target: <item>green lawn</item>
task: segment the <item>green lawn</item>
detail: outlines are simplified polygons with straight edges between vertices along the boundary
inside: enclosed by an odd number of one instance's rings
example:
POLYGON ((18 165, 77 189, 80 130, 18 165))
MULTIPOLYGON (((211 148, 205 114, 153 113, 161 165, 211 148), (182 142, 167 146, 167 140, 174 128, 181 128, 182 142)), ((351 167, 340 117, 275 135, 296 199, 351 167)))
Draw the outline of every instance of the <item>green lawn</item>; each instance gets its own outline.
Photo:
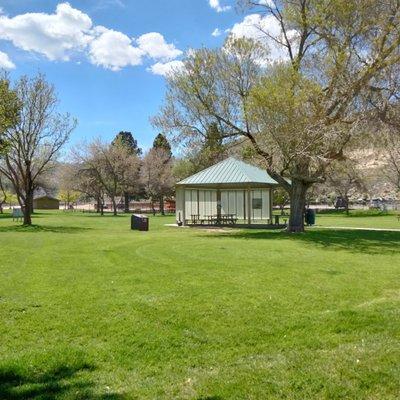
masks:
POLYGON ((334 212, 329 212, 316 215, 316 222, 317 226, 330 227, 348 227, 369 228, 400 229, 400 221, 398 217, 399 213, 393 212, 365 211, 352 210, 348 216, 344 211, 334 212))
MULTIPOLYGON (((343 231, 314 228, 307 233, 295 236, 276 231, 181 229, 163 226, 173 217, 152 217, 150 233, 130 231, 128 216, 115 217, 55 212, 35 215, 35 228, 21 228, 8 217, 0 217, 0 399, 209 399, 398 399, 400 395, 400 250, 400 232, 343 231)), ((327 226, 348 218, 322 216, 320 220, 327 226)), ((364 217, 381 223, 385 217, 364 217)))

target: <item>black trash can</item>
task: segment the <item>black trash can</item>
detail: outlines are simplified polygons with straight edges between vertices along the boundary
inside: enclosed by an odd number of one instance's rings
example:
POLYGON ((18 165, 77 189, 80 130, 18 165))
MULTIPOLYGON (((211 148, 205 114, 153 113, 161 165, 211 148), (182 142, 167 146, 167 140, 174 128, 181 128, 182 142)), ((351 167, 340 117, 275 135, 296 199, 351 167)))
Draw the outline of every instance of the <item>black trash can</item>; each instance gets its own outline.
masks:
POLYGON ((148 231, 149 229, 149 219, 147 216, 138 214, 133 214, 131 217, 131 230, 148 231))
POLYGON ((307 209, 305 213, 305 221, 306 225, 310 226, 315 225, 316 215, 316 213, 314 209, 307 209))

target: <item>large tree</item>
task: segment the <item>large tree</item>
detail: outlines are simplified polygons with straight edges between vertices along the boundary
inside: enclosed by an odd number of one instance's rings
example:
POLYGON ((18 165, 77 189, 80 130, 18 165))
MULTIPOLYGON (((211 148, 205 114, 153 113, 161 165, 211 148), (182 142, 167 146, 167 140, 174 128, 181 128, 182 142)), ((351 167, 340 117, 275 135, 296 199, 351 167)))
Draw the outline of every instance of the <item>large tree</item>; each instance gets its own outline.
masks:
POLYGON ((76 125, 76 121, 67 114, 63 115, 57 112, 58 99, 53 86, 47 82, 44 76, 40 74, 33 78, 21 77, 14 87, 21 107, 17 123, 4 132, 4 139, 7 145, 7 150, 0 164, 0 172, 4 174, 12 184, 24 214, 24 225, 31 225, 31 215, 33 211, 33 196, 40 180, 51 168, 61 149, 68 139, 70 134, 76 125))
POLYGON ((156 199, 159 203, 160 213, 164 216, 164 198, 171 195, 173 192, 174 179, 172 171, 173 164, 170 150, 164 146, 159 147, 157 146, 150 149, 144 157, 140 173, 141 175, 141 180, 147 195, 154 202, 156 199))
MULTIPOLYGON (((113 146, 121 146, 125 147, 128 152, 139 157, 142 153, 142 149, 138 145, 137 140, 133 136, 131 132, 125 131, 120 131, 116 136, 112 143, 113 146)), ((127 214, 129 211, 129 204, 132 194, 136 193, 141 189, 135 183, 139 182, 130 182, 123 194, 124 198, 124 210, 127 214)))
POLYGON ((206 134, 207 127, 215 122, 224 142, 243 140, 249 142, 261 159, 268 173, 289 193, 291 209, 288 231, 295 232, 304 230, 303 214, 307 190, 314 184, 324 181, 327 167, 334 161, 342 158, 343 150, 351 141, 365 112, 365 103, 360 100, 370 89, 374 78, 390 66, 399 62, 400 35, 399 31, 400 3, 394 0, 381 1, 369 0, 273 0, 264 2, 246 1, 247 5, 256 7, 261 19, 268 17, 278 28, 278 33, 273 33, 266 24, 259 24, 257 40, 241 39, 234 35, 229 38, 223 49, 191 51, 184 62, 184 68, 169 75, 166 102, 159 115, 154 118, 154 124, 179 138, 181 142, 189 142, 206 134), (281 63, 277 65, 271 58, 276 52, 269 52, 272 43, 278 49, 281 63))

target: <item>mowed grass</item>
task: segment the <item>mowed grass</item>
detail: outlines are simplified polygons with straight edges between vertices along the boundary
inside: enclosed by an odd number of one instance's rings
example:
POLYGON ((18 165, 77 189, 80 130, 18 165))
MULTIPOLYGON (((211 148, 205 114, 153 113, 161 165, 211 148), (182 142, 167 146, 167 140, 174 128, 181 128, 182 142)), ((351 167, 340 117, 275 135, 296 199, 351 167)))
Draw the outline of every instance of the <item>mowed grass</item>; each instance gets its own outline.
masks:
POLYGON ((277 231, 181 229, 163 226, 173 221, 173 217, 155 217, 150 220, 151 232, 130 231, 128 216, 102 217, 92 214, 45 212, 35 215, 33 228, 21 228, 8 217, 0 218, 0 399, 278 399, 398 399, 400 395, 400 250, 400 232, 376 232, 320 229, 314 228, 305 234, 291 235, 277 231))
POLYGON ((373 210, 351 210, 348 216, 344 211, 334 211, 317 214, 316 221, 317 226, 330 227, 345 227, 368 228, 391 229, 400 229, 400 218, 399 220, 400 212, 398 211, 384 212, 373 210))

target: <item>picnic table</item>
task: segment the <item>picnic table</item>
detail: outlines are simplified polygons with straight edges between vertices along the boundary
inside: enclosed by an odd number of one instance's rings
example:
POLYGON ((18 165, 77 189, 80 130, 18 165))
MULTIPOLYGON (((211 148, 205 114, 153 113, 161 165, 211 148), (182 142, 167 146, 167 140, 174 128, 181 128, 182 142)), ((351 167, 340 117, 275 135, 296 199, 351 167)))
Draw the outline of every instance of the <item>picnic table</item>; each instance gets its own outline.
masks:
POLYGON ((203 225, 205 224, 210 225, 220 225, 218 224, 227 225, 232 225, 236 224, 237 220, 236 214, 223 214, 219 216, 215 214, 200 216, 200 214, 191 214, 190 217, 190 223, 194 225, 200 224, 203 225))
POLYGON ((232 225, 236 224, 237 220, 236 214, 222 214, 219 216, 214 214, 212 215, 205 215, 205 220, 210 224, 219 225, 217 224, 228 225, 232 225))

